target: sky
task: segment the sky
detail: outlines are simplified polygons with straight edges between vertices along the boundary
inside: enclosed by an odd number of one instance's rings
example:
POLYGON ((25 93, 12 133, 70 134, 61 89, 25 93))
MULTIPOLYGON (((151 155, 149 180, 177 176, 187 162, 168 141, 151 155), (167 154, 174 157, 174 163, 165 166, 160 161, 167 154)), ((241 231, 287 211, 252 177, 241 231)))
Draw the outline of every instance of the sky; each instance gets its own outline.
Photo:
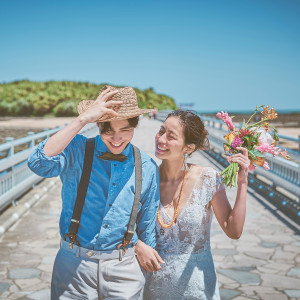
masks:
POLYGON ((60 80, 69 80, 129 86, 145 89, 151 87, 158 93, 172 96, 178 105, 184 103, 195 103, 194 109, 202 111, 232 110, 254 110, 256 104, 268 104, 280 110, 300 110, 300 0, 266 0, 162 1, 135 1, 127 0, 113 1, 87 0, 83 1, 29 0, 1 0, 0 13, 0 83, 24 79, 37 81, 60 80))

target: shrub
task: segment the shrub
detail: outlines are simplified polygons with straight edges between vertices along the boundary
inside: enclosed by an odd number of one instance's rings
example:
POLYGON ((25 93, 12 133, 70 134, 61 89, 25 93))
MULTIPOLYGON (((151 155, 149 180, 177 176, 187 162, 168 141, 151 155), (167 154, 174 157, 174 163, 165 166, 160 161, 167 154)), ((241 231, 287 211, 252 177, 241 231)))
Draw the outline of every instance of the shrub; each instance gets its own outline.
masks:
POLYGON ((79 113, 77 113, 77 108, 75 103, 73 102, 62 102, 54 108, 54 112, 55 116, 75 116, 79 113))
POLYGON ((9 103, 8 103, 4 101, 0 100, 0 116, 7 116, 9 113, 10 106, 9 103))

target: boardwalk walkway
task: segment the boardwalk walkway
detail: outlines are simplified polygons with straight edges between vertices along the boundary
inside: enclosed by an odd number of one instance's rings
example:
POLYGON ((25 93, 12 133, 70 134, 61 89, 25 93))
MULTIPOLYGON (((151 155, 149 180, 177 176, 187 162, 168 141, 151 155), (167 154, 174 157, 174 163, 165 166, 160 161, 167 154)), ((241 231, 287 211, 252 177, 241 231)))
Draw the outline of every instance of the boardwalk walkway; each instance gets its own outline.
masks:
MULTIPOLYGON (((243 236, 237 241, 231 240, 224 234, 215 220, 213 221, 211 242, 215 264, 217 269, 222 299, 270 299, 274 300, 295 299, 300 299, 300 236, 284 222, 270 206, 266 205, 263 199, 249 191, 247 203, 247 216, 243 236)), ((61 185, 58 178, 43 180, 41 187, 49 186, 50 181, 56 183, 49 190, 26 215, 7 232, 3 236, 0 241, 0 299, 35 299, 48 300, 50 295, 50 284, 53 260, 59 247, 58 221, 61 207, 60 191, 61 185)), ((140 147, 154 158, 154 134, 160 126, 160 122, 143 119, 136 132, 133 143, 140 147)), ((192 161, 205 166, 214 166, 203 154, 195 153, 192 161)), ((229 198, 234 200, 235 190, 228 190, 227 193, 229 198)))

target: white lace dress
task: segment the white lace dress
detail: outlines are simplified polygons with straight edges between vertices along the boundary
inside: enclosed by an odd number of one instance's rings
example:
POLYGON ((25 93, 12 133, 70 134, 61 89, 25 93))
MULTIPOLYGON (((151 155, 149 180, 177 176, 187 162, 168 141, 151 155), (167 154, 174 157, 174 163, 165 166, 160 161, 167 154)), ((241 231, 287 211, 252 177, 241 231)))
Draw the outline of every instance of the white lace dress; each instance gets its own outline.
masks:
MULTIPOLYGON (((213 213, 212 209, 209 203, 216 192, 224 189, 218 173, 212 168, 207 167, 202 169, 188 200, 179 215, 176 223, 168 229, 163 229, 158 222, 156 222, 157 240, 157 250, 165 262, 161 270, 155 273, 148 272, 143 297, 144 300, 159 299, 163 300, 190 299, 220 299, 217 278, 210 247, 210 230, 213 213)), ((166 212, 163 206, 160 204, 160 215, 163 222, 167 224, 171 222, 171 218, 166 212)))

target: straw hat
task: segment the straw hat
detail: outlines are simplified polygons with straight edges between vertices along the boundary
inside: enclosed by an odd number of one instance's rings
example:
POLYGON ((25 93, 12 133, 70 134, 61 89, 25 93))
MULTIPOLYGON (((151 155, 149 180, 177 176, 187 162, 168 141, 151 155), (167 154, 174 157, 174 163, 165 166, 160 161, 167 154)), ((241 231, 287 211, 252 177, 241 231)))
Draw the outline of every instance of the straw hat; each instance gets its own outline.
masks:
MULTIPOLYGON (((115 120, 122 120, 132 118, 140 115, 146 113, 155 112, 157 109, 142 109, 138 107, 138 103, 137 96, 133 88, 129 87, 117 88, 107 85, 100 89, 99 96, 105 89, 110 88, 111 91, 118 90, 119 92, 111 97, 108 101, 114 100, 115 101, 123 101, 122 105, 110 107, 118 113, 118 117, 112 117, 108 115, 104 115, 95 122, 107 122, 115 120)), ((95 100, 84 100, 78 103, 77 109, 79 114, 81 114, 87 110, 91 106, 95 100)))

